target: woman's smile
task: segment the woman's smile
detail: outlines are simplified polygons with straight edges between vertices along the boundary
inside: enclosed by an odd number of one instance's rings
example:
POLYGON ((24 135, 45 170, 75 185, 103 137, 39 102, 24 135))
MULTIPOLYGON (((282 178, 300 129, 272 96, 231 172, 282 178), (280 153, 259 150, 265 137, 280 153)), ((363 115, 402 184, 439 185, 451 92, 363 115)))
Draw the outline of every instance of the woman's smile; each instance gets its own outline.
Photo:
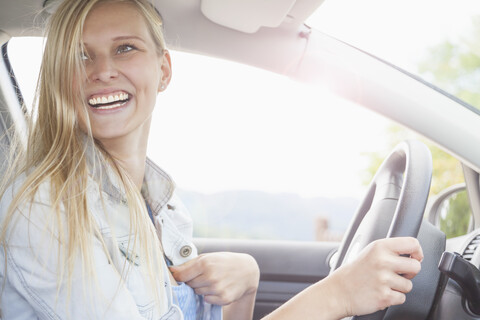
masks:
POLYGON ((114 93, 98 95, 93 95, 88 101, 91 107, 97 110, 107 110, 117 108, 126 104, 130 99, 129 93, 124 92, 112 92, 114 93))

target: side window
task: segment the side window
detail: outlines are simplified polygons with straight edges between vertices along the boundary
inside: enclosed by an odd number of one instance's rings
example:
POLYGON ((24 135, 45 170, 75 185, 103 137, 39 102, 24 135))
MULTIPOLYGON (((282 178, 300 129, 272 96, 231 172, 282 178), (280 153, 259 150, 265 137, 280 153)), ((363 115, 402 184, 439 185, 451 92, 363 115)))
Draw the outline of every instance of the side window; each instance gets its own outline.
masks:
POLYGON ((288 78, 250 67, 216 59, 175 52, 172 55, 173 77, 168 89, 159 96, 158 104, 154 113, 148 154, 176 180, 180 195, 194 218, 194 236, 314 241, 319 240, 339 240, 347 227, 365 187, 362 177, 368 161, 364 153, 375 152, 384 142, 384 132, 388 124, 387 120, 349 102, 337 98, 327 90, 298 83, 288 78))
POLYGON ((465 235, 470 231, 470 227, 473 225, 472 220, 473 217, 469 203, 467 192, 464 189, 450 196, 445 200, 440 208, 440 228, 446 235, 449 238, 465 235))
POLYGON ((432 202, 429 209, 428 216, 429 221, 445 233, 447 239, 464 235, 473 230, 474 223, 474 219, 465 187, 465 184, 461 183, 450 187, 443 190, 431 200, 432 202))
MULTIPOLYGON (((388 120, 354 104, 336 97, 324 88, 310 87, 275 74, 231 62, 179 52, 172 52, 173 77, 168 89, 158 96, 158 102, 153 116, 148 155, 171 175, 177 184, 179 194, 194 219, 194 235, 200 237, 216 237, 314 241, 338 241, 347 227, 370 178, 369 171, 378 158, 369 156, 384 148, 386 155, 390 150, 385 133, 392 125, 388 120)), ((27 107, 33 103, 43 44, 43 38, 20 38, 10 40, 8 54, 27 107)))
POLYGON ((44 39, 40 37, 24 37, 22 38, 12 38, 8 44, 8 56, 23 98, 26 107, 30 108, 33 104, 36 85, 37 83, 44 43, 44 39))

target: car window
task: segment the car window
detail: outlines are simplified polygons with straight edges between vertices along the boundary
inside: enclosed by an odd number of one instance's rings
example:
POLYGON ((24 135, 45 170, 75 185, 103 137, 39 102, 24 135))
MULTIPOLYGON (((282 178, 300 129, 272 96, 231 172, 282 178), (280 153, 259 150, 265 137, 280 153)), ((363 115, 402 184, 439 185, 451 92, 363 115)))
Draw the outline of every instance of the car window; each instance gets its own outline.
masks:
POLYGON ((480 94, 478 90, 480 59, 480 54, 478 49, 480 30, 480 7, 477 0, 440 1, 428 0, 383 1, 379 0, 337 0, 335 1, 325 1, 322 5, 306 22, 311 26, 374 55, 425 79, 449 93, 460 98, 476 108, 480 108, 480 94))
POLYGON ((37 83, 44 43, 43 38, 39 37, 26 37, 22 38, 14 38, 9 41, 8 46, 8 57, 13 69, 15 76, 15 78, 20 88, 23 99, 27 108, 31 108, 34 100, 35 88, 37 83))
MULTIPOLYGON (((302 84, 285 77, 236 63, 180 52, 172 52, 173 77, 168 89, 159 96, 152 122, 151 136, 147 154, 171 175, 176 182, 180 196, 191 213, 195 224, 194 236, 205 237, 253 238, 266 239, 339 241, 378 165, 396 143, 406 138, 419 138, 415 134, 370 111, 337 97, 326 89, 302 84)), ((16 38, 9 42, 9 55, 27 106, 31 105, 43 42, 42 38, 16 38)), ((462 179, 460 164, 450 159, 451 167, 442 167, 436 170, 451 170, 456 179, 462 179)), ((447 181, 452 184, 460 181, 447 181)))
POLYGON ((463 235, 471 231, 473 220, 472 222, 473 216, 469 205, 467 192, 463 190, 452 195, 443 201, 441 206, 439 209, 439 227, 446 234, 447 239, 463 235))
MULTIPOLYGON (((319 92, 317 88, 308 87, 284 77, 235 63, 178 52, 171 52, 174 74, 169 88, 159 96, 154 115, 148 155, 171 175, 177 183, 180 195, 194 218, 197 236, 215 236, 305 240, 326 239, 339 239, 356 207, 365 187, 362 180, 362 174, 367 162, 365 154, 376 151, 383 142, 382 133, 388 125, 386 119, 335 96, 327 91, 319 92)), ((32 56, 38 57, 42 52, 43 39, 19 38, 10 41, 9 54, 27 105, 31 104, 39 65, 25 67, 25 61, 32 61, 32 56)))
POLYGON ((182 196, 196 220, 197 235, 281 239, 312 240, 326 236, 317 235, 328 224, 328 237, 338 238, 345 229, 363 191, 361 174, 366 162, 363 156, 383 143, 382 134, 389 122, 381 117, 317 88, 305 86, 287 78, 234 63, 177 52, 172 57, 174 72, 172 83, 165 94, 161 95, 154 115, 152 133, 154 137, 149 146, 150 156, 171 173, 183 190, 182 196))

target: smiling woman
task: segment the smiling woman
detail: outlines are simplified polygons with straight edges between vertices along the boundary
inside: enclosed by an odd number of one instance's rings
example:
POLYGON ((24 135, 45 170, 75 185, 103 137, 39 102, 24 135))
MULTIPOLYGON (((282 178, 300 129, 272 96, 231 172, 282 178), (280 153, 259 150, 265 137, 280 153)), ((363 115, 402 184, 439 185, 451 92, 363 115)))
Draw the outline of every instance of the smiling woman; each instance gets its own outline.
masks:
MULTIPOLYGON (((150 130, 151 117, 157 94, 165 89, 171 79, 171 66, 169 54, 161 36, 153 37, 142 15, 133 4, 106 4, 97 4, 96 9, 87 16, 83 32, 83 59, 85 63, 86 81, 84 85, 86 100, 89 104, 87 120, 82 110, 79 110, 80 126, 86 131, 92 130, 92 134, 102 145, 128 172, 130 177, 140 189, 143 182, 145 159, 136 155, 146 153, 148 134, 150 130), (106 14, 114 10, 116 15, 106 14)), ((156 21, 157 29, 161 27, 161 21, 156 21)))
MULTIPOLYGON (((154 228, 148 217, 147 210, 144 198, 138 192, 143 179, 136 170, 145 170, 145 150, 151 112, 158 89, 167 84, 170 76, 169 61, 163 53, 164 45, 161 32, 149 33, 162 24, 160 18, 147 1, 109 3, 108 9, 99 1, 79 2, 65 1, 51 18, 40 75, 37 116, 31 125, 26 154, 20 144, 15 150, 18 161, 13 163, 5 181, 9 186, 2 191, 2 212, 4 219, 2 238, 10 248, 24 248, 41 267, 29 273, 28 285, 20 290, 41 290, 37 279, 49 279, 65 292, 67 296, 82 300, 83 289, 103 288, 95 303, 101 303, 117 296, 111 310, 126 310, 133 318, 144 312, 162 314, 171 307, 171 300, 162 288, 165 280, 170 284, 154 228), (114 109, 98 110, 86 103, 91 99, 104 98, 116 93, 129 98, 124 104, 114 109), (125 49, 125 30, 115 17, 129 15, 129 37, 144 43, 145 48, 138 44, 141 57, 125 49), (120 285, 120 279, 128 277, 144 288, 134 298, 126 294, 127 289, 110 290, 120 285), (30 247, 15 237, 23 226, 30 230, 29 225, 36 225, 40 230, 26 231, 30 239, 39 238, 38 246, 30 247), (129 153, 120 147, 126 142, 137 148, 129 153), (125 266, 136 257, 135 264, 141 267, 131 270, 125 266), (150 82, 138 79, 128 71, 149 77, 150 82), (132 155, 138 156, 142 164, 137 167, 134 159, 125 157, 132 155), (85 274, 93 274, 88 285, 82 279, 85 274), (106 37, 100 39, 94 35, 103 35, 99 30, 106 30, 106 37), (136 310, 135 303, 145 306, 145 310, 136 310), (62 39, 68 39, 70 45, 64 47, 62 39), (25 216, 19 215, 19 211, 27 207, 25 216), (50 256, 47 252, 55 252, 59 256, 50 256), (95 204, 104 211, 91 208, 95 204), (108 212, 117 212, 114 219, 108 212), (103 175, 108 167, 110 175, 103 175), (34 258, 40 253, 42 260, 34 258), (98 12, 102 15, 97 24, 98 12), (79 46, 87 49, 78 52, 79 46), (94 234, 98 241, 91 241, 94 234), (50 209, 54 214, 49 218, 50 209), (123 306, 117 309, 116 303, 123 306)), ((40 305, 53 305, 39 311, 39 303, 17 302, 14 309, 5 309, 4 314, 7 318, 19 316, 18 309, 26 317, 54 312, 64 317, 97 317, 105 312, 105 307, 86 308, 79 313, 68 309, 69 301, 65 300, 61 308, 51 311, 57 300, 54 289, 50 294, 42 294, 40 305)), ((11 261, 29 266, 28 259, 23 259, 22 249, 11 251, 11 261)), ((6 290, 1 304, 16 298, 14 291, 6 290)), ((151 216, 158 216, 158 207, 153 207, 151 216)), ((167 189, 169 180, 164 179, 161 188, 167 189)), ((165 195, 160 201, 169 201, 165 195)))
POLYGON ((244 266, 237 276, 248 281, 238 282, 237 291, 226 299, 222 297, 222 290, 211 277, 204 278, 201 287, 178 285, 165 263, 180 264, 190 260, 195 267, 197 253, 191 241, 190 221, 181 208, 168 204, 175 200, 172 180, 161 170, 146 159, 146 147, 151 117, 157 94, 165 89, 170 79, 170 59, 164 44, 160 17, 148 1, 64 1, 50 19, 40 75, 37 104, 30 124, 27 150, 19 143, 11 142, 15 153, 3 184, 1 210, 3 221, 1 234, 2 244, 9 253, 8 262, 27 271, 24 276, 6 269, 2 269, 2 279, 9 279, 2 297, 2 319, 42 317, 76 318, 129 319, 147 317, 181 319, 182 313, 190 318, 219 317, 221 309, 208 303, 229 304, 224 313, 251 314, 258 278, 258 269, 254 260, 247 255, 231 254, 221 260, 214 254, 202 256, 202 261, 216 261, 215 267, 218 271, 232 263, 244 266), (31 299, 27 292, 42 292, 31 299), (17 287, 18 276, 25 280, 17 287), (61 39, 69 39, 66 47, 61 39), (47 288, 42 284, 46 281, 51 285, 47 288))
MULTIPOLYGON (((175 187, 169 176, 146 157, 146 148, 157 94, 163 92, 170 82, 172 68, 161 30, 162 19, 147 0, 64 0, 49 19, 38 90, 38 103, 32 113, 26 151, 21 143, 13 141, 11 164, 2 185, 0 208, 2 222, 0 255, 5 262, 0 272, 4 287, 1 302, 3 319, 27 318, 170 319, 220 319, 223 313, 226 319, 251 319, 259 278, 257 262, 250 255, 238 253, 207 253, 199 256, 191 238, 191 222, 175 192, 175 187)), ((318 282, 269 315, 270 319, 303 318, 321 311, 328 320, 360 313, 369 313, 405 301, 405 294, 413 288, 410 279, 418 273, 423 255, 417 239, 399 238, 375 242, 366 248, 356 262, 338 269, 328 279, 318 282), (360 279, 352 271, 362 269, 360 279), (356 294, 360 287, 366 294, 356 294), (345 303, 337 304, 341 297, 345 303), (312 304, 320 298, 321 303, 312 304)))

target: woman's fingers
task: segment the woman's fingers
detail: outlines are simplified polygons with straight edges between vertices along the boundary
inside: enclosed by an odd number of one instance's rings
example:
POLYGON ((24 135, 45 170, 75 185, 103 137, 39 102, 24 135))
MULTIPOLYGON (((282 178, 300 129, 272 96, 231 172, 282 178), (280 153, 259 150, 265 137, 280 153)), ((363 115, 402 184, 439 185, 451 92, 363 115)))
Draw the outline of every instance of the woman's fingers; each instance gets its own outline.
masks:
POLYGON ((398 237, 392 238, 385 239, 385 243, 391 250, 399 255, 409 256, 409 257, 414 259, 420 262, 423 261, 424 255, 421 247, 419 242, 416 238, 410 237, 398 237))
POLYGON ((395 259, 393 271, 394 270, 396 273, 400 274, 406 278, 411 279, 417 275, 421 270, 421 263, 417 260, 412 258, 399 256, 395 259))
POLYGON ((403 304, 406 300, 406 295, 403 293, 396 291, 392 290, 388 292, 385 300, 384 303, 379 309, 382 310, 390 306, 403 304))
POLYGON ((183 282, 188 282, 196 278, 202 274, 203 270, 202 265, 198 262, 201 260, 197 257, 189 261, 182 265, 170 267, 170 271, 175 279, 176 281, 183 282))
POLYGON ((392 290, 395 291, 402 293, 407 293, 411 291, 413 287, 412 281, 400 275, 393 275, 391 279, 390 285, 389 285, 392 290))
POLYGON ((210 295, 217 295, 217 293, 212 287, 208 286, 205 286, 201 287, 196 287, 194 290, 196 294, 205 296, 210 295))
POLYGON ((366 247, 355 261, 342 267, 336 271, 337 275, 343 273, 342 277, 338 278, 347 300, 345 310, 352 314, 368 314, 392 305, 403 304, 406 298, 405 294, 412 290, 412 283, 411 279, 420 271, 423 258, 423 252, 417 239, 408 237, 401 237, 377 240, 371 243, 366 247), (364 294, 358 294, 361 290, 364 294))
POLYGON ((390 268, 395 272, 403 276, 408 279, 411 279, 419 273, 421 269, 421 263, 424 257, 422 249, 417 239, 409 237, 399 237, 397 238, 391 238, 382 240, 383 243, 391 253, 390 268))
POLYGON ((204 296, 207 301, 214 301, 218 304, 224 305, 229 304, 243 297, 244 295, 256 292, 258 285, 259 275, 259 271, 257 263, 251 256, 244 254, 221 252, 211 253, 203 254, 180 266, 170 267, 173 276, 177 281, 184 282, 195 290, 196 293, 204 296))

